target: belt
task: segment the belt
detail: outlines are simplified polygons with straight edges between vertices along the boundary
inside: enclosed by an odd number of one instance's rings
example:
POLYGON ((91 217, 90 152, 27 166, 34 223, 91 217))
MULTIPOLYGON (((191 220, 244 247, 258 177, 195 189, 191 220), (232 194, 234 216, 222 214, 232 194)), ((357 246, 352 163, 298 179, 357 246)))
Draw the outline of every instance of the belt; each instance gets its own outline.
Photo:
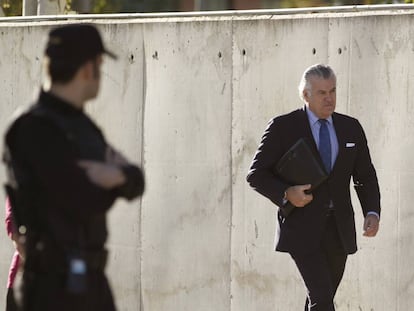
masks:
MULTIPOLYGON (((47 250, 36 250, 30 258, 31 264, 28 270, 36 271, 41 272, 47 272, 66 273, 67 269, 68 262, 67 260, 70 255, 69 253, 65 254, 59 251, 55 250, 51 251, 50 249, 47 250)), ((108 251, 104 249, 100 250, 83 250, 79 251, 80 258, 84 260, 88 271, 101 271, 105 268, 107 261, 108 251)))
POLYGON ((91 270, 102 270, 105 268, 107 260, 108 255, 108 251, 104 249, 105 250, 95 251, 87 251, 84 253, 84 257, 87 267, 91 270))

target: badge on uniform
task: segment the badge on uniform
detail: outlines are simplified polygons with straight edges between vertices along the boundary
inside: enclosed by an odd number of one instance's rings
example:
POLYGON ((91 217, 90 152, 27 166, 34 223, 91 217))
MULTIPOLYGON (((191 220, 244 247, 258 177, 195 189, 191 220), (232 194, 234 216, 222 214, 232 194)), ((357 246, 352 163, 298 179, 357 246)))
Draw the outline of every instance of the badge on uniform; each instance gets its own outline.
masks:
POLYGON ((69 259, 69 269, 67 279, 67 288, 70 293, 77 294, 81 294, 86 292, 87 288, 87 278, 86 280, 87 272, 87 268, 86 261, 79 255, 75 256, 71 255, 68 259, 69 259))

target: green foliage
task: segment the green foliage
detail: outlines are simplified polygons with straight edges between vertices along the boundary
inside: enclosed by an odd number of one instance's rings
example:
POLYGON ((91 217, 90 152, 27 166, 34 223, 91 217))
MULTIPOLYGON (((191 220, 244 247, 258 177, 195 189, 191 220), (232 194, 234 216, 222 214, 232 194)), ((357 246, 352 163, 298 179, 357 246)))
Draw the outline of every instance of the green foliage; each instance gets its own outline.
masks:
MULTIPOLYGON (((280 0, 280 7, 285 8, 313 7, 325 6, 340 5, 365 5, 386 4, 391 4, 395 1, 389 0, 342 0, 338 1, 328 0, 280 0)), ((398 2, 414 3, 414 0, 401 0, 398 2)))
MULTIPOLYGON (((142 12, 178 11, 180 0, 91 0, 91 13, 99 14, 104 13, 142 12)), ((278 7, 287 8, 322 6, 340 5, 387 4, 396 2, 401 3, 414 3, 414 0, 401 0, 397 1, 387 0, 308 0, 273 0, 275 4, 278 4, 278 7)), ((0 0, 0 4, 6 16, 18 16, 22 15, 22 10, 23 0, 0 0)), ((77 11, 76 5, 81 1, 88 1, 86 0, 67 0, 66 12, 72 11, 77 11)), ((34 0, 26 0, 29 1, 36 1, 34 0)), ((267 0, 268 3, 272 1, 267 0)))
POLYGON ((93 3, 92 13, 98 14, 109 13, 115 13, 120 12, 121 6, 119 1, 113 0, 94 0, 93 3))
MULTIPOLYGON (((122 2, 119 0, 92 0, 92 13, 114 13, 119 12, 122 8, 122 2)), ((21 16, 22 12, 23 0, 0 0, 0 4, 4 12, 5 16, 21 16)), ((65 11, 68 12, 72 10, 77 10, 73 5, 77 1, 70 0, 66 0, 66 6, 65 11)), ((26 0, 29 1, 35 1, 33 0, 26 0)), ((81 0, 79 1, 85 1, 81 0)))
POLYGON ((0 3, 2 8, 5 15, 6 16, 21 16, 22 14, 22 0, 0 0, 0 3))

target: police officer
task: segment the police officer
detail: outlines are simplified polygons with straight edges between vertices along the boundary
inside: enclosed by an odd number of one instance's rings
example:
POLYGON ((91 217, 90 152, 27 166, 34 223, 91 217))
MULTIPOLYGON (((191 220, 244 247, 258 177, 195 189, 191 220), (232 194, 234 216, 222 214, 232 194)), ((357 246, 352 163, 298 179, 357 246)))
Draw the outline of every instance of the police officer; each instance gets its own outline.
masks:
POLYGON ((141 170, 108 144, 99 129, 85 113, 84 108, 87 101, 97 96, 101 79, 101 66, 104 54, 116 58, 104 46, 96 28, 88 24, 70 24, 53 29, 49 34, 45 55, 47 71, 51 81, 51 89, 41 91, 37 102, 26 112, 16 119, 6 133, 4 157, 9 174, 7 187, 21 236, 25 238, 26 256, 23 280, 23 311, 69 310, 108 311, 116 310, 104 270, 107 254, 104 245, 107 238, 106 213, 119 196, 130 200, 142 195, 144 188, 144 180, 141 170))

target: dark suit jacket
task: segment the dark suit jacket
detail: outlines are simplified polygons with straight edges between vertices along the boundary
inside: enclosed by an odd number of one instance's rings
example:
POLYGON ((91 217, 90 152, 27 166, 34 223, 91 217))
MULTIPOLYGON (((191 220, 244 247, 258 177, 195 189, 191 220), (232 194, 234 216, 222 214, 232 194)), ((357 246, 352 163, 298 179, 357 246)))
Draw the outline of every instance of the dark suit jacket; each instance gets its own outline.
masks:
POLYGON ((284 217, 280 211, 283 206, 283 198, 285 190, 290 186, 273 173, 273 168, 286 151, 301 137, 306 137, 313 142, 312 146, 318 154, 316 145, 313 138, 305 108, 275 118, 271 120, 263 136, 248 173, 247 180, 253 188, 279 206, 278 220, 276 234, 276 250, 287 252, 306 253, 317 248, 321 240, 326 219, 326 214, 331 199, 334 205, 337 227, 346 252, 350 254, 357 251, 354 213, 350 196, 350 180, 352 176, 362 208, 364 216, 371 211, 380 214, 380 195, 376 172, 372 164, 365 134, 358 120, 336 112, 332 116, 338 142, 339 149, 336 161, 327 181, 317 188, 313 193, 313 200, 303 208, 296 208, 288 217, 284 217))

